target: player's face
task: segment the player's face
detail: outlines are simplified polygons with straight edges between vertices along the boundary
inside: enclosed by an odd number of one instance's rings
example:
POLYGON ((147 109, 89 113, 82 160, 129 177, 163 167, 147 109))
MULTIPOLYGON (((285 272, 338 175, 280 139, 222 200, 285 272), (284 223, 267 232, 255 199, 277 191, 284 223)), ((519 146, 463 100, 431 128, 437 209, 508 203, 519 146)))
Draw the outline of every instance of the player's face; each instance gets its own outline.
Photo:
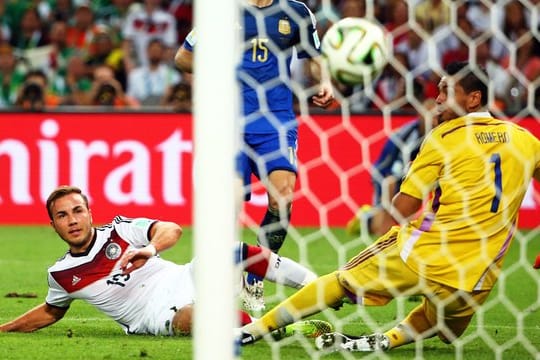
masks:
POLYGON ((77 253, 84 252, 87 248, 91 241, 93 232, 91 211, 88 208, 84 200, 80 194, 73 193, 59 198, 51 205, 52 215, 53 216, 51 224, 59 236, 69 244, 71 253, 77 253))
POLYGON ((439 123, 457 118, 466 114, 468 96, 465 92, 462 86, 461 86, 451 78, 444 76, 440 81, 438 86, 439 90, 439 93, 436 99, 439 116, 439 123))

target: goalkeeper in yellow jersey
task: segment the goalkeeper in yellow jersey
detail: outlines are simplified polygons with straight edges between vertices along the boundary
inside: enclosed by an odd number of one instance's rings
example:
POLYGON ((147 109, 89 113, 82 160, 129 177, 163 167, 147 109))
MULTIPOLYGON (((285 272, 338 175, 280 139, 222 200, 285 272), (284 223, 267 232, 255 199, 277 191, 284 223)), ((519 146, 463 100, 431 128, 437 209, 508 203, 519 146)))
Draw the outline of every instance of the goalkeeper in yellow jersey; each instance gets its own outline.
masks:
POLYGON ((397 296, 421 295, 424 301, 409 313, 405 319, 387 332, 356 337, 335 333, 324 335, 316 339, 318 349, 350 351, 383 351, 436 335, 444 342, 450 343, 464 332, 478 307, 486 300, 500 273, 503 261, 517 228, 518 210, 532 177, 540 182, 540 141, 527 131, 515 124, 493 118, 486 110, 488 95, 486 70, 463 63, 452 63, 445 70, 445 74, 440 81, 437 102, 439 125, 427 135, 401 186, 400 191, 393 199, 391 214, 399 226, 395 226, 373 244, 353 258, 341 269, 318 278, 271 310, 257 321, 242 328, 241 344, 247 344, 256 341, 271 331, 299 319, 338 305, 346 297, 361 305, 385 305, 397 296), (418 218, 412 219, 431 193, 431 199, 418 218))

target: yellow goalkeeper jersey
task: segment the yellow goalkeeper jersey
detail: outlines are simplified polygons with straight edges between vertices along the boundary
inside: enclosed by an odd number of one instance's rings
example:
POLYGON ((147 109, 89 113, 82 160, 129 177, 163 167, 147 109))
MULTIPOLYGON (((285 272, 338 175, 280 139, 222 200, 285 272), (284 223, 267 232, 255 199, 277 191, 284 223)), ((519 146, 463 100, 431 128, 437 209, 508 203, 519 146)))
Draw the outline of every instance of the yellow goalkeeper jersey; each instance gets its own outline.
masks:
POLYGON ((402 227, 398 237, 400 256, 412 270, 431 280, 466 291, 491 289, 496 282, 505 255, 512 241, 516 229, 519 208, 535 170, 540 168, 540 141, 526 130, 512 123, 495 119, 487 112, 469 114, 463 117, 442 123, 427 136, 400 188, 401 192, 420 199, 427 199, 431 192, 431 199, 420 217, 402 227))

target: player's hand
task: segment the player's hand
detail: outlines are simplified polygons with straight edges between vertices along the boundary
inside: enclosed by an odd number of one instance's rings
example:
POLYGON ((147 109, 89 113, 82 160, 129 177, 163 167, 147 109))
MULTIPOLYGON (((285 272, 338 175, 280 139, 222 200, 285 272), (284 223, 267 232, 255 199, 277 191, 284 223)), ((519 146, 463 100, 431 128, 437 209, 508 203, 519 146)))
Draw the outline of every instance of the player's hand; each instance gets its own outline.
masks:
POLYGON ((333 90, 331 86, 332 85, 325 85, 320 87, 320 89, 318 93, 312 97, 312 100, 315 105, 320 107, 325 108, 332 104, 334 100, 333 90))
POLYGON ((146 247, 142 248, 133 248, 125 252, 120 260, 120 267, 123 274, 128 274, 141 267, 147 262, 147 260, 155 255, 151 250, 146 247))
POLYGON ((540 254, 538 254, 536 258, 535 262, 533 266, 536 269, 540 269, 540 254))

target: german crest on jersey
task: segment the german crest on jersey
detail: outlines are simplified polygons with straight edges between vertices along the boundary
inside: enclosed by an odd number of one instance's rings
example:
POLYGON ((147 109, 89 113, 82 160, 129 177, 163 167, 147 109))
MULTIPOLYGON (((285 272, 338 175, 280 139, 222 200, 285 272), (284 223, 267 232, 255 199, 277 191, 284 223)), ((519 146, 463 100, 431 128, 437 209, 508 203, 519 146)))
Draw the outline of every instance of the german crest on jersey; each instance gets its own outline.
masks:
POLYGON ((283 35, 289 35, 291 32, 291 27, 290 23, 288 19, 280 19, 278 25, 278 32, 283 35))
POLYGON ((121 249, 120 245, 117 244, 113 242, 113 243, 108 244, 105 250, 105 255, 108 259, 113 260, 114 260, 120 257, 121 253, 121 249))

